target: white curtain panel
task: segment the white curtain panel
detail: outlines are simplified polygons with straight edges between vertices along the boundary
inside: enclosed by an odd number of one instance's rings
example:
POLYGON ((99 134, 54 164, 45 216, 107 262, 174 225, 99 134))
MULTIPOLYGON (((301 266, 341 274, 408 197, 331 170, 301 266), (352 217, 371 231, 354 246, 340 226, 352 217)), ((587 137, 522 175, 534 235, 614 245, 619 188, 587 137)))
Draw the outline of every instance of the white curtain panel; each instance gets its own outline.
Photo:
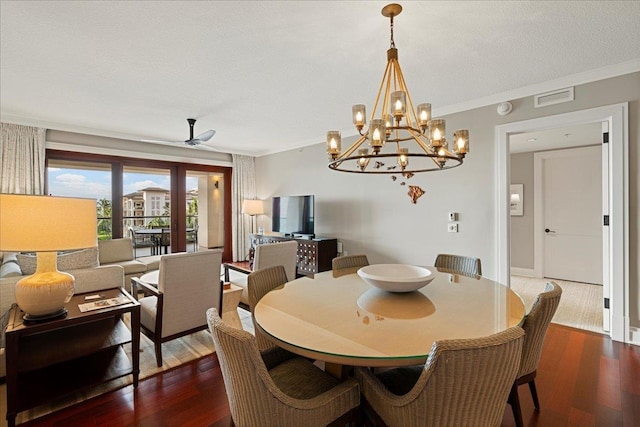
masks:
POLYGON ((46 129, 6 123, 1 123, 0 160, 0 193, 27 194, 40 195, 44 193, 45 173, 45 139, 46 129))
POLYGON ((242 203, 244 199, 256 199, 255 157, 232 154, 232 219, 233 261, 242 261, 247 259, 249 251, 249 236, 251 228, 250 222, 252 218, 247 215, 242 214, 242 203))

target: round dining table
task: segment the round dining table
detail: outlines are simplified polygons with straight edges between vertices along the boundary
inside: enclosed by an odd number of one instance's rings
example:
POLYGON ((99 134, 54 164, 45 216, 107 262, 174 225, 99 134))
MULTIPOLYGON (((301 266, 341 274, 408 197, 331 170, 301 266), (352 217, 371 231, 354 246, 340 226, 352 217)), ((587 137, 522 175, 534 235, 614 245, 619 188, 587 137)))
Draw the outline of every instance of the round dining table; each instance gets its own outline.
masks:
POLYGON ((337 365, 379 367, 417 365, 426 361, 432 345, 436 340, 471 338, 487 336, 521 324, 525 315, 525 306, 519 295, 500 283, 483 277, 469 277, 429 267, 436 275, 430 283, 417 291, 398 293, 384 291, 369 285, 356 273, 334 278, 331 271, 293 280, 263 296, 254 309, 256 326, 277 345, 299 355, 337 365))

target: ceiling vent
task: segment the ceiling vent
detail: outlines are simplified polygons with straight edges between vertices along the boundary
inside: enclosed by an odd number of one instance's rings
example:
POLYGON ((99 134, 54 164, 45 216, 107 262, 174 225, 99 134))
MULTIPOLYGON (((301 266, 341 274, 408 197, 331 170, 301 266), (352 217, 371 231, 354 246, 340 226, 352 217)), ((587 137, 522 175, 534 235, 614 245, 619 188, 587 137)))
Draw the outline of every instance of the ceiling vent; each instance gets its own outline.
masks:
POLYGON ((560 103, 569 102, 574 100, 574 87, 570 87, 540 94, 534 96, 534 107, 537 108, 560 103))

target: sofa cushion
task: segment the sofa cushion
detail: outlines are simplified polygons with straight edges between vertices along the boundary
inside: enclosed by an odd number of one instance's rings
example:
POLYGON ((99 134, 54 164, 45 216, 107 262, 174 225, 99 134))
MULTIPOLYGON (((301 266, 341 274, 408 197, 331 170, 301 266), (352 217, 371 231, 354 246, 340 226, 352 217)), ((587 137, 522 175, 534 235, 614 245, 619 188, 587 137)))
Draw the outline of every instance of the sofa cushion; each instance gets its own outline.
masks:
MULTIPOLYGON (((96 246, 89 248, 58 254, 57 259, 57 267, 59 271, 68 271, 89 268, 94 268, 99 266, 98 259, 98 251, 96 246)), ((22 254, 18 254, 17 257, 19 265, 23 275, 30 275, 36 272, 37 259, 36 255, 22 254)))
POLYGON ((13 252, 5 252, 0 266, 0 278, 9 277, 14 277, 21 276, 22 272, 17 260, 17 253, 13 252))
POLYGON ((110 265, 118 265, 123 267, 125 275, 130 275, 134 274, 143 273, 147 271, 147 266, 144 264, 135 260, 128 261, 124 261, 115 263, 110 265))
POLYGON ((131 239, 127 238, 119 238, 121 239, 102 240, 98 242, 99 261, 100 265, 115 263, 119 263, 122 261, 129 261, 134 259, 133 248, 131 239))
POLYGON ((152 256, 139 257, 138 256, 137 261, 141 262, 146 265, 147 269, 147 271, 157 270, 159 269, 160 259, 162 255, 154 255, 152 256))

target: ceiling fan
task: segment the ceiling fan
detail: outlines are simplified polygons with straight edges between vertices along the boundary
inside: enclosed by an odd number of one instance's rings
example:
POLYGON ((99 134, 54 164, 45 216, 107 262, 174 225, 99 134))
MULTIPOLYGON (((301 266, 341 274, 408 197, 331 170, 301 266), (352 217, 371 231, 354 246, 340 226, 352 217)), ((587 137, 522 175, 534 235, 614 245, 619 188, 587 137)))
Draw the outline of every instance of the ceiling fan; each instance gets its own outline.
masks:
POLYGON ((214 130, 209 130, 202 133, 198 135, 194 138, 194 126, 197 119, 189 118, 187 120, 189 124, 190 130, 190 134, 189 139, 182 141, 173 141, 151 140, 142 140, 145 142, 175 143, 183 143, 189 146, 194 147, 198 147, 214 149, 210 146, 204 146, 201 144, 211 139, 215 135, 216 131, 214 130))

